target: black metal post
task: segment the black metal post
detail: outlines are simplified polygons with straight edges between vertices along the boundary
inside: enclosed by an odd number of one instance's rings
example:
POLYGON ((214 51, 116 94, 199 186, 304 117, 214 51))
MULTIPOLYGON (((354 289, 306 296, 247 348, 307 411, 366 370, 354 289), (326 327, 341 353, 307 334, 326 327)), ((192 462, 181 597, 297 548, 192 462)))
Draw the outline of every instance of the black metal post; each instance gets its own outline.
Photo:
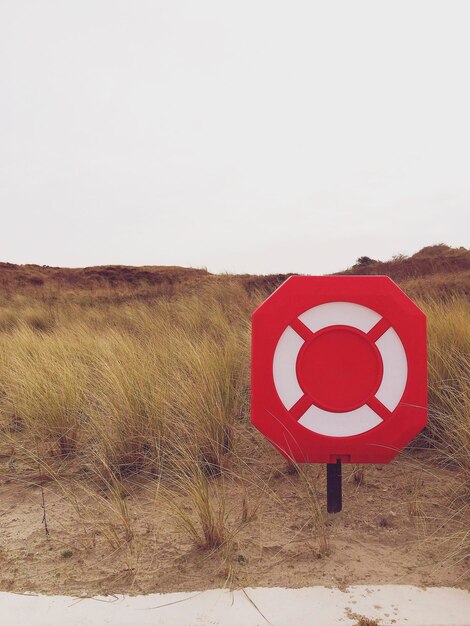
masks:
POLYGON ((327 509, 328 513, 336 513, 342 511, 342 468, 341 461, 339 458, 336 463, 331 463, 327 464, 327 509))

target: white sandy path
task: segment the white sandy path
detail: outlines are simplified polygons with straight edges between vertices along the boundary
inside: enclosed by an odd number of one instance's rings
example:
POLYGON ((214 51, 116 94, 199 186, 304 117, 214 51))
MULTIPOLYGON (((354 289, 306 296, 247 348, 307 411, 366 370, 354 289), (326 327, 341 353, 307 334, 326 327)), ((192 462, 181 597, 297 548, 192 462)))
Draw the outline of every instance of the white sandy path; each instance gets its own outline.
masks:
POLYGON ((78 599, 65 596, 40 596, 16 594, 4 592, 0 593, 0 626, 216 626, 317 626, 354 626, 357 622, 350 613, 377 619, 381 625, 408 626, 470 626, 470 594, 465 590, 449 588, 420 588, 401 585, 355 586, 343 591, 335 588, 315 587, 298 589, 262 588, 232 591, 224 590, 210 590, 202 592, 155 594, 134 597, 124 596, 78 599))

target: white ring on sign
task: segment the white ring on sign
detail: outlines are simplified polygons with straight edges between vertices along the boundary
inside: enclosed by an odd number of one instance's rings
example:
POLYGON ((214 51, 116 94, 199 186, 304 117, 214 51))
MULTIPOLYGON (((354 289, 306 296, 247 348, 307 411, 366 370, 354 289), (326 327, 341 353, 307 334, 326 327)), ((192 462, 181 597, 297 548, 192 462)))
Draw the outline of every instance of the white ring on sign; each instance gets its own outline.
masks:
POLYGON ((376 394, 376 398, 388 409, 392 411, 398 406, 406 386, 408 372, 407 357, 402 343, 398 335, 391 326, 375 343, 381 355, 383 364, 383 375, 381 384, 376 394))
MULTIPOLYGON (((375 397, 390 413, 398 406, 405 390, 408 373, 407 357, 402 342, 394 329, 390 326, 375 343, 381 356, 383 364, 383 374, 381 383, 375 397)), ((352 411, 344 412, 330 412, 311 404, 300 417, 299 423, 313 432, 332 437, 343 437, 361 434, 377 426, 383 421, 382 417, 366 404, 352 411)), ((296 376, 296 362, 304 339, 289 325, 281 335, 276 346, 273 359, 273 377, 275 388, 284 407, 289 411, 304 395, 296 376)), ((313 333, 330 326, 340 325, 354 327, 368 334, 382 319, 381 315, 365 306, 348 302, 330 302, 310 308, 299 316, 300 321, 313 333)))
POLYGON ((274 355, 273 364, 273 374, 276 390, 284 406, 289 410, 304 394, 298 382, 296 375, 296 363, 299 351, 305 341, 289 326, 284 331, 277 344, 274 355))
POLYGON ((352 326, 366 333, 368 332, 380 321, 381 317, 378 313, 364 306, 349 302, 328 302, 309 309, 300 315, 299 319, 314 333, 328 326, 339 325, 352 326))
POLYGON ((335 413, 323 410, 312 404, 303 415, 298 422, 315 433, 331 436, 350 436, 360 434, 366 432, 379 424, 383 421, 369 406, 364 405, 352 411, 339 413, 335 413))

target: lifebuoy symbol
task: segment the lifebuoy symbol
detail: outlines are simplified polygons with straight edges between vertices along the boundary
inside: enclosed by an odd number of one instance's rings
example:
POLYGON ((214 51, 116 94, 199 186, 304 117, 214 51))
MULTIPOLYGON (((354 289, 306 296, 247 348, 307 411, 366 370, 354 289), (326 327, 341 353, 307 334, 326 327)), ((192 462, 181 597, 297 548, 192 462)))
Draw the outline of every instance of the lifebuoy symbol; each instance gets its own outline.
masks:
POLYGON ((275 388, 283 405, 302 426, 318 434, 336 437, 352 436, 367 432, 387 419, 400 402, 407 382, 408 368, 406 353, 399 336, 389 322, 377 312, 362 305, 349 302, 329 302, 306 310, 285 329, 279 339, 275 349, 273 361, 273 376, 275 388))

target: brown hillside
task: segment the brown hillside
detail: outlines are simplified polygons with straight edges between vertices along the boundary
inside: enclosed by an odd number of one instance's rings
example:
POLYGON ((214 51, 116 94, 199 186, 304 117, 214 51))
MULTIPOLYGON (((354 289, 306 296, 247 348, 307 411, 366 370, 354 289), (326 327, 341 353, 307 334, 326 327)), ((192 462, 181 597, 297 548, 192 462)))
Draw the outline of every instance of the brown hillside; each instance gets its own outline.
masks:
MULTIPOLYGON (((187 268, 175 266, 148 266, 134 267, 119 265, 78 268, 64 268, 34 265, 19 265, 8 263, 0 263, 0 286, 4 294, 26 293, 43 297, 61 293, 88 291, 99 297, 125 300, 135 296, 145 299, 171 295, 184 291, 190 291, 206 283, 233 280, 241 282, 250 294, 255 291, 274 291, 290 274, 258 275, 214 275, 203 269, 187 268)), ((425 247, 410 257, 399 255, 388 261, 378 261, 365 256, 359 258, 352 267, 337 274, 344 275, 388 275, 403 287, 410 295, 421 296, 434 295, 438 297, 453 295, 457 293, 470 296, 470 250, 462 247, 452 248, 444 244, 425 247)))
POLYGON ((205 279, 209 276, 208 270, 168 266, 150 266, 132 267, 120 265, 110 266, 100 266, 81 268, 64 268, 34 265, 17 265, 9 263, 0 263, 0 285, 4 292, 29 291, 43 290, 50 293, 56 291, 83 290, 99 291, 106 290, 125 290, 138 291, 149 289, 158 292, 171 294, 176 288, 189 283, 193 284, 205 279))
POLYGON ((425 247, 410 257, 399 255, 386 262, 373 260, 368 257, 360 257, 353 267, 341 273, 343 274, 368 275, 385 274, 396 280, 407 280, 437 274, 461 273, 470 271, 470 250, 463 247, 457 248, 452 248, 444 244, 425 247))
POLYGON ((459 294, 470 296, 470 250, 464 247, 453 248, 443 244, 425 247, 411 256, 398 255, 385 262, 371 259, 365 256, 358 259, 354 266, 337 274, 346 275, 385 275, 389 276, 398 283, 408 292, 413 295, 422 296, 434 295, 438 297, 459 294))

